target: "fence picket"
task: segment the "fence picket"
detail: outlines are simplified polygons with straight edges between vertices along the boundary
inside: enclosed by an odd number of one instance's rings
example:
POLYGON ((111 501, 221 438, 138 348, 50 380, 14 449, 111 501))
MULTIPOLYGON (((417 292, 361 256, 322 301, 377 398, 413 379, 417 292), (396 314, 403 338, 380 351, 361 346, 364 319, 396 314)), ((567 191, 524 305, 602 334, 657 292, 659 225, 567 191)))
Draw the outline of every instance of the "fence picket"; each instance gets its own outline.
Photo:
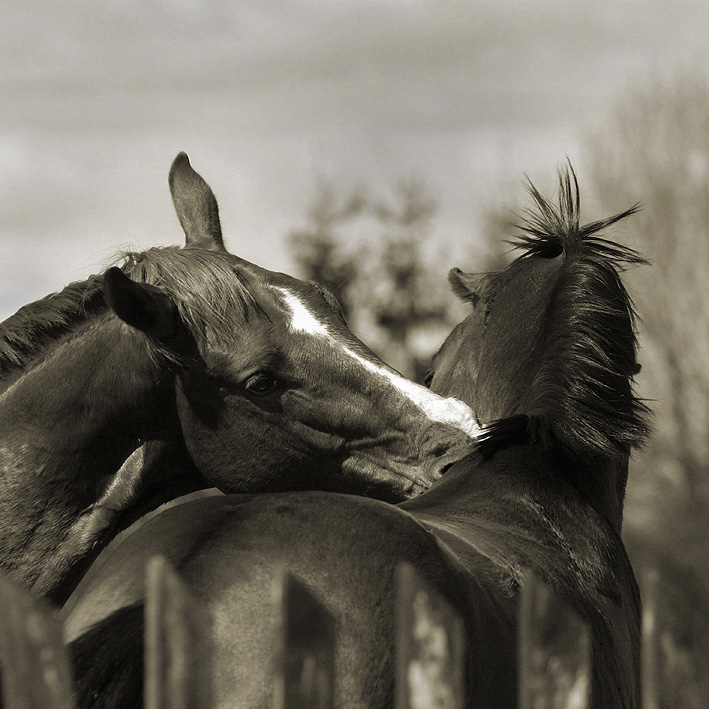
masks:
POLYGON ((444 598, 422 579, 410 564, 401 564, 397 571, 398 614, 397 625, 397 672, 396 709, 462 709, 464 701, 464 678, 465 644, 463 624, 458 613, 444 598))
POLYGON ((211 703, 209 656, 210 621, 204 608, 194 598, 186 586, 164 558, 156 555, 146 565, 145 680, 145 709, 206 709, 211 703))
POLYGON ((519 709, 587 709, 590 705, 591 667, 591 640, 589 627, 575 612, 556 598, 552 591, 531 572, 526 571, 520 601, 518 645, 519 709))
POLYGON ((701 581, 684 570, 677 576, 670 576, 653 564, 639 565, 636 573, 640 585, 643 604, 642 623, 642 709, 706 709, 709 695, 709 601, 701 581))
POLYGON ((643 603, 642 614, 642 658, 641 669, 642 705, 643 709, 660 709, 660 686, 661 678, 660 665, 657 609, 659 576, 658 569, 644 569, 640 576, 643 603))
POLYGON ((335 628, 332 616, 319 600, 296 578, 284 570, 277 578, 274 588, 274 605, 278 617, 277 622, 276 675, 274 683, 275 709, 331 709, 334 705, 335 679, 335 628))
POLYGON ((54 609, 45 601, 35 598, 27 588, 5 577, 0 575, 0 657, 2 669, 2 691, 5 709, 73 709, 75 705, 72 694, 73 682, 68 656, 63 637, 63 629, 54 609))
MULTIPOLYGON (((208 615, 163 557, 153 557, 146 568, 145 706, 149 709, 208 709, 211 705, 210 649, 211 625, 208 615)), ((462 621, 455 609, 422 579, 411 565, 403 564, 397 569, 397 686, 396 709, 462 709, 464 702, 465 641, 462 621)), ((531 572, 526 572, 520 600, 518 647, 519 709, 587 709, 590 705, 591 643, 588 625, 531 572)), ((60 622, 54 609, 21 585, 0 575, 0 661, 4 709, 75 709, 71 671, 60 622)), ((283 569, 273 587, 278 631, 276 641, 275 709, 333 709, 335 696, 335 621, 321 602, 298 580, 283 569)), ((658 570, 651 567, 638 570, 643 593, 643 709, 663 709, 670 706, 704 707, 709 674, 705 661, 709 643, 697 648, 680 635, 666 609, 677 600, 677 592, 665 586, 658 570)))

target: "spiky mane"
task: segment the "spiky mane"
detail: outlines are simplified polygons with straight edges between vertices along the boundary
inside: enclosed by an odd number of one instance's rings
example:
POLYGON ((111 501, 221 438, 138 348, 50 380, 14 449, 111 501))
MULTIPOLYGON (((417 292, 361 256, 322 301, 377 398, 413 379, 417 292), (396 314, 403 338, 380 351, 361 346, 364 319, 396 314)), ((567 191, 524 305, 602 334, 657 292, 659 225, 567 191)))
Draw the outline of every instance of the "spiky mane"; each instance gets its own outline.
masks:
MULTIPOLYGON (((628 264, 646 263, 645 259, 634 250, 596 235, 603 230, 637 211, 638 205, 608 218, 581 226, 579 188, 573 168, 559 170, 559 193, 557 205, 543 197, 532 183, 527 182, 534 206, 525 212, 515 246, 523 251, 517 263, 530 259, 564 257, 549 303, 544 330, 544 354, 520 413, 526 414, 527 436, 562 443, 568 450, 613 456, 627 455, 632 447, 641 445, 648 433, 649 409, 634 395, 632 377, 639 369, 636 360, 635 309, 619 275, 628 264)), ((519 438, 521 419, 515 416, 513 426, 506 424, 492 425, 489 445, 494 439, 519 438)))
POLYGON ((524 252, 519 258, 536 257, 546 258, 563 253, 568 258, 591 253, 597 257, 606 259, 613 268, 621 271, 625 265, 647 263, 646 259, 632 249, 595 235, 640 210, 638 203, 626 210, 610 217, 580 225, 580 192, 575 172, 569 162, 567 169, 559 170, 558 204, 553 203, 542 195, 527 176, 527 188, 533 202, 532 206, 523 212, 516 239, 512 242, 515 248, 524 252))

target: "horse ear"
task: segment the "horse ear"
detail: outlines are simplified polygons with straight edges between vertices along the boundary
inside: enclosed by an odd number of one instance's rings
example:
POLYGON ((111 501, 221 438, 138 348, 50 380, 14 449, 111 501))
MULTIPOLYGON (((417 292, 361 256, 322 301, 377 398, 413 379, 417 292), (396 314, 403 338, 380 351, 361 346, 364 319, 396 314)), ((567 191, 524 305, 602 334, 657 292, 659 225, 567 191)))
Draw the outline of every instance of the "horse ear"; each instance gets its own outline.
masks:
POLYGON ((156 286, 134 282, 118 268, 114 267, 105 272, 103 290, 104 296, 110 307, 121 320, 135 328, 160 340, 166 339, 175 334, 179 320, 176 306, 169 297, 156 286))
POLYGON ((483 288, 483 284, 484 278, 489 274, 466 273, 457 268, 452 268, 448 274, 448 279, 454 293, 463 300, 470 303, 475 307, 480 299, 483 288))
POLYGON ((168 180, 173 203, 186 238, 186 246, 203 248, 215 251, 225 251, 222 235, 217 201, 211 189, 200 175, 192 169, 187 154, 181 151, 173 161, 169 174, 168 180))

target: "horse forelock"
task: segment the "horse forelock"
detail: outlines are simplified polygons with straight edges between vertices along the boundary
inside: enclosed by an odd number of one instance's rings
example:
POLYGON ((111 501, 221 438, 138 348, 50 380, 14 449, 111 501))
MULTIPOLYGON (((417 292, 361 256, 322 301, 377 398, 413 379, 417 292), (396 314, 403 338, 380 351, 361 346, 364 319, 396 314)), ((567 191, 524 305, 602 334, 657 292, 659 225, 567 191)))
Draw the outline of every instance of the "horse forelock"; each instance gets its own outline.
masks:
POLYGON ((512 243, 514 248, 523 252, 518 260, 532 257, 551 258, 563 254, 567 260, 573 258, 600 258, 616 271, 622 271, 626 265, 648 263, 639 253, 630 248, 596 236, 600 232, 640 210, 640 205, 636 204, 624 211, 609 217, 582 225, 580 221, 580 192, 575 172, 569 162, 566 168, 559 171, 558 203, 554 203, 543 196, 527 177, 527 186, 533 205, 522 213, 520 222, 517 226, 519 233, 512 243))
POLYGON ((559 174, 559 199, 556 205, 543 197, 530 182, 529 187, 536 209, 527 212, 516 247, 525 251, 515 263, 522 266, 527 259, 563 257, 556 283, 551 291, 542 335, 544 342, 540 365, 525 401, 524 413, 532 417, 538 434, 554 436, 574 451, 590 450, 612 456, 627 455, 632 447, 641 445, 648 433, 649 409, 634 395, 632 377, 637 372, 635 323, 636 315, 632 301, 621 281, 620 274, 628 264, 646 263, 645 259, 634 250, 597 236, 600 231, 637 211, 637 205, 617 215, 585 225, 580 225, 579 190, 571 165, 559 174))
POLYGON ((244 325, 252 315, 268 317, 254 295, 244 268, 240 268, 240 260, 230 254, 199 249, 187 249, 176 247, 156 247, 143 252, 123 254, 122 270, 132 279, 159 287, 165 291, 176 304, 181 319, 193 333, 209 338, 214 337, 222 339, 233 337, 235 325, 244 325))

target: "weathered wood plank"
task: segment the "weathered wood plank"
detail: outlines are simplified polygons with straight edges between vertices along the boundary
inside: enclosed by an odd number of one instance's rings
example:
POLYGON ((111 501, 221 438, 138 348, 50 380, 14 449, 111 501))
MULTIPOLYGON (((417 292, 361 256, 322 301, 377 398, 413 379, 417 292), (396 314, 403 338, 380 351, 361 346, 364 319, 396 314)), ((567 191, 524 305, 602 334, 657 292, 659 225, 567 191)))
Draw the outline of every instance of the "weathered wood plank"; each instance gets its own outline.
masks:
POLYGON ((73 709, 75 705, 72 694, 73 680, 67 651, 64 643, 62 626, 54 608, 44 601, 33 596, 27 588, 0 574, 0 662, 2 669, 2 692, 5 709, 73 709))
POLYGON ((688 569, 674 567, 672 576, 651 563, 638 566, 636 573, 640 585, 643 602, 642 629, 642 709, 705 709, 709 704, 709 596, 701 581, 688 569))
POLYGON ((463 623, 457 612, 444 598, 422 579, 410 564, 401 564, 397 571, 398 600, 396 709, 462 709, 464 702, 465 641, 463 623))
POLYGON ((335 627, 333 617, 320 601, 296 578, 284 570, 277 578, 273 592, 277 617, 276 654, 276 675, 274 679, 274 706, 278 709, 331 709, 334 705, 335 681, 335 627))
POLYGON ((145 709, 205 709, 210 706, 211 698, 210 654, 210 620, 206 611, 162 556, 154 556, 146 566, 145 681, 145 709))
POLYGON ((642 614, 642 651, 641 671, 642 703, 643 709, 660 709, 660 684, 661 680, 659 646, 658 620, 657 615, 659 572, 655 569, 644 569, 640 575, 643 607, 642 614))
POLYGON ((587 709, 590 705, 591 669, 591 638, 588 626, 575 612, 559 600, 548 587, 531 572, 526 571, 520 601, 518 641, 519 709, 587 709))

